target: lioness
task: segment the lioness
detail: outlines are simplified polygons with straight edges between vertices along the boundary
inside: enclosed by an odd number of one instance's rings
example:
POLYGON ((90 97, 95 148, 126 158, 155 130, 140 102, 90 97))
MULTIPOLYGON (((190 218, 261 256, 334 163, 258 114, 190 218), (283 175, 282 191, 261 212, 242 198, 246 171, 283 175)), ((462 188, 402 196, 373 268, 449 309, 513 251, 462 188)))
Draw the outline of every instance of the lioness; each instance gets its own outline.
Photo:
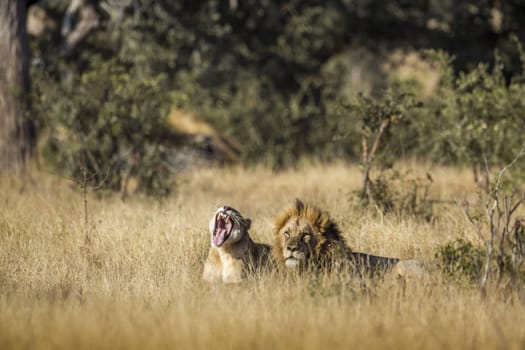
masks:
POLYGON ((240 212, 233 208, 226 206, 218 208, 209 223, 209 229, 211 236, 211 246, 204 266, 203 279, 207 281, 221 281, 224 283, 237 283, 242 281, 248 273, 252 273, 258 271, 263 267, 267 265, 270 252, 270 246, 265 244, 255 243, 249 235, 248 231, 251 225, 251 220, 242 216, 240 212))
POLYGON ((377 273, 394 270, 401 275, 406 275, 419 268, 419 262, 412 260, 402 260, 395 258, 377 256, 363 253, 353 252, 347 245, 336 223, 332 221, 328 213, 323 211, 316 207, 303 204, 298 198, 295 205, 280 214, 275 220, 275 240, 272 250, 272 259, 277 265, 288 269, 323 268, 332 269, 346 266, 350 268, 352 273, 362 276, 371 276, 377 273))

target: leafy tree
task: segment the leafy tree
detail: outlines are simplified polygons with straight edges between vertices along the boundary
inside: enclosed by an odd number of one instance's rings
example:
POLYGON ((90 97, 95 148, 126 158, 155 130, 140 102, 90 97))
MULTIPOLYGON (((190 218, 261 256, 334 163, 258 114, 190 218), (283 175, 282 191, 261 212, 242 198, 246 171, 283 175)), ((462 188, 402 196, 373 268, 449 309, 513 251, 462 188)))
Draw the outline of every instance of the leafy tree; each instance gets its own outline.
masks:
MULTIPOLYGON (((487 168, 498 167, 511 161, 513 155, 518 153, 524 144, 521 135, 525 122, 520 112, 524 109, 525 83, 523 70, 507 82, 504 73, 504 67, 497 52, 492 68, 482 63, 473 69, 461 73, 456 77, 450 67, 451 57, 439 52, 438 56, 444 68, 440 86, 437 97, 424 108, 424 113, 432 117, 433 123, 422 123, 426 128, 415 139, 426 140, 429 147, 424 151, 436 158, 442 157, 451 161, 470 164, 473 168, 477 179, 481 182, 481 177, 488 176, 487 168)), ((489 178, 485 177, 483 185, 488 193, 490 189, 489 178)))
MULTIPOLYGON (((361 199, 366 202, 372 202, 376 200, 372 186, 373 184, 370 178, 371 167, 381 147, 383 151, 392 135, 392 126, 402 122, 407 123, 406 115, 406 111, 418 106, 419 104, 413 95, 405 93, 397 93, 389 90, 383 96, 376 98, 363 95, 359 95, 354 102, 346 106, 349 112, 349 119, 353 121, 358 119, 361 130, 361 144, 363 172, 361 199)), ((347 128, 354 126, 347 124, 347 128)))
MULTIPOLYGON (((163 83, 161 78, 139 79, 135 72, 116 60, 103 60, 93 57, 90 67, 79 77, 66 84, 57 85, 51 90, 47 84, 35 86, 37 106, 44 117, 43 122, 46 126, 47 141, 44 152, 51 163, 69 177, 80 179, 87 173, 90 181, 89 185, 103 184, 106 188, 125 191, 129 176, 137 177, 139 189, 147 193, 165 195, 169 189, 169 169, 165 162, 168 156, 164 143, 176 143, 166 131, 163 116, 168 115, 162 97, 163 83)), ((37 81, 46 81, 44 76, 37 81)))
MULTIPOLYGON (((112 132, 106 123, 111 113, 106 110, 114 98, 121 107, 132 101, 143 101, 148 95, 148 107, 141 112, 162 123, 164 100, 168 97, 173 106, 191 111, 217 127, 228 138, 241 145, 241 160, 247 164, 265 162, 277 169, 292 165, 304 156, 327 160, 337 157, 352 160, 360 158, 363 133, 371 150, 374 136, 385 117, 378 109, 402 107, 403 127, 396 127, 392 138, 388 135, 394 121, 389 121, 380 144, 388 144, 389 158, 413 155, 446 162, 477 163, 485 157, 489 163, 501 162, 516 148, 518 118, 523 92, 521 63, 508 33, 523 35, 523 6, 517 2, 473 1, 459 4, 452 1, 411 3, 397 0, 259 1, 137 1, 89 0, 101 21, 84 39, 64 54, 62 38, 55 34, 35 39, 33 44, 42 54, 32 74, 42 78, 38 89, 48 95, 56 90, 55 98, 39 99, 37 113, 45 129, 66 131, 76 143, 85 138, 82 134, 88 127, 120 147, 108 146, 103 154, 125 150, 130 142, 129 132, 112 132), (441 74, 441 83, 431 96, 423 96, 415 83, 392 82, 382 68, 380 56, 388 58, 393 51, 412 52, 424 48, 442 49, 441 58, 426 57, 441 74), (352 66, 359 62, 359 51, 376 61, 377 78, 364 77, 372 94, 356 103, 356 110, 345 110, 338 101, 353 99, 361 90, 350 82, 360 72, 352 66), (115 90, 126 73, 134 90, 115 90), (412 96, 424 102, 423 108, 411 108, 409 100, 400 96, 412 96), (93 76, 98 68, 108 76, 91 79, 88 87, 82 77, 93 76), (83 109, 70 124, 63 115, 76 109, 83 109), (392 104, 376 93, 389 87, 392 104), (100 116, 104 123, 93 117, 79 122, 83 113, 100 116), (364 117, 381 116, 377 123, 364 117), (494 64, 494 48, 500 51, 494 64), (111 92, 100 97, 99 89, 111 92), (64 102, 64 95, 76 103, 64 102)), ((151 149, 167 148, 166 153, 175 152, 178 142, 166 144, 164 136, 150 134, 147 124, 142 128, 132 128, 136 139, 148 140, 151 149)), ((56 167, 68 167, 67 174, 77 174, 71 162, 55 161, 67 158, 69 150, 59 144, 47 150, 56 167)), ((70 0, 48 0, 50 14, 62 19, 70 0)), ((119 155, 98 158, 112 161, 93 172, 104 173, 103 168, 114 168, 119 155)), ((131 125, 126 119, 133 113, 128 109, 126 113, 116 113, 119 125, 131 125)), ((147 158, 144 150, 139 158, 147 158)))

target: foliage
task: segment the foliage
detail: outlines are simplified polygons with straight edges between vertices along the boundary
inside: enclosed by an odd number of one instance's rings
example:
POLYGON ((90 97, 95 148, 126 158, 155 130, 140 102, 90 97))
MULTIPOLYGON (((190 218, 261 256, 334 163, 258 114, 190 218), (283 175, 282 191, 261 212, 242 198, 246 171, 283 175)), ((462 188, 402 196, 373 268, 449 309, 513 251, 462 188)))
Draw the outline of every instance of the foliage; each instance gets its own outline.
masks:
MULTIPOLYGON (((378 176, 371 180, 370 187, 370 195, 371 201, 367 204, 372 204, 383 212, 391 212, 395 213, 400 217, 413 217, 429 221, 434 218, 434 202, 429 193, 433 180, 429 173, 422 177, 416 176, 409 171, 402 172, 395 169, 385 169, 380 172, 378 176)), ((363 205, 362 200, 359 204, 363 205)))
POLYGON ((121 190, 126 177, 132 174, 137 177, 139 190, 156 195, 165 195, 169 187, 168 169, 164 164, 167 156, 165 148, 162 144, 162 131, 164 126, 162 114, 162 79, 140 79, 135 72, 116 60, 104 60, 94 57, 88 69, 79 78, 74 77, 66 84, 55 85, 43 84, 44 78, 35 80, 35 109, 40 116, 47 135, 43 153, 52 166, 63 171, 65 176, 81 181, 86 172, 91 186, 103 185, 107 189, 121 190))
MULTIPOLYGON (((459 238, 437 248, 436 258, 439 268, 448 276, 458 279, 467 278, 468 281, 475 283, 480 283, 483 276, 485 263, 487 256, 487 252, 485 247, 477 245, 459 238)), ((490 261, 489 272, 496 277, 495 282, 504 287, 513 287, 522 286, 525 281, 525 270, 523 264, 523 255, 517 254, 518 245, 506 246, 504 251, 493 252, 490 257, 490 261)))
MULTIPOLYGON (((512 160, 512 156, 518 153, 523 143, 521 135, 525 122, 521 115, 524 106, 525 86, 525 71, 521 71, 513 76, 509 82, 505 77, 502 62, 497 52, 495 56, 494 66, 490 70, 489 65, 480 63, 474 69, 461 73, 456 77, 450 67, 453 58, 443 52, 431 53, 443 74, 437 96, 427 102, 421 112, 431 119, 427 122, 423 121, 421 116, 413 139, 420 141, 422 146, 415 152, 427 154, 438 160, 472 165, 477 179, 485 174, 488 176, 486 169, 498 168, 512 160)), ((489 191, 489 179, 486 179, 485 190, 489 191)), ((524 165, 516 164, 522 170, 524 165)), ((519 43, 517 48, 521 51, 519 43)))
MULTIPOLYGON (((56 142, 46 152, 53 166, 71 176, 79 176, 80 148, 87 148, 101 165, 87 164, 98 182, 129 151, 141 159, 140 182, 146 192, 166 186, 159 180, 166 175, 166 153, 178 151, 151 130, 163 129, 166 101, 174 107, 192 111, 216 127, 223 135, 241 145, 241 160, 246 164, 265 163, 277 169, 292 166, 303 156, 325 160, 340 158, 355 161, 362 155, 362 136, 371 144, 384 117, 396 116, 380 142, 387 152, 379 152, 375 163, 388 164, 401 157, 413 156, 449 163, 497 166, 508 161, 518 146, 525 121, 520 117, 525 99, 524 55, 519 44, 523 30, 513 37, 507 33, 523 26, 522 4, 479 1, 460 5, 451 1, 410 4, 393 0, 386 3, 373 0, 348 1, 342 0, 297 2, 285 1, 262 1, 255 6, 251 1, 147 1, 97 1, 101 25, 71 52, 64 52, 58 31, 31 40, 36 63, 32 73, 37 99, 35 113, 43 129, 54 135, 61 133, 70 137, 69 149, 56 142), (440 78, 435 90, 424 94, 418 79, 395 79, 385 68, 393 52, 417 52, 422 48, 435 48, 422 56, 440 78), (85 142, 87 128, 98 134, 95 143, 105 150, 99 152, 74 143, 85 142), (133 121, 119 119, 133 114, 133 121), (84 118, 80 112, 98 116, 84 118), (116 91, 103 97, 102 91, 116 91), (481 40, 489 36, 498 40, 481 40), (133 101, 143 101, 134 107, 133 101)), ((46 3, 49 14, 59 22, 67 5, 67 0, 51 0, 46 3)), ((116 190, 125 170, 116 171, 109 187, 116 190)))
POLYGON ((358 120, 361 127, 361 145, 363 172, 361 195, 360 194, 362 204, 366 205, 372 203, 378 205, 385 211, 389 211, 393 209, 394 205, 393 199, 387 182, 379 178, 372 181, 370 174, 373 162, 378 154, 383 155, 380 167, 383 169, 388 166, 388 162, 385 162, 386 157, 392 156, 391 152, 379 151, 379 149, 383 150, 388 147, 388 142, 392 135, 392 126, 406 121, 405 115, 407 110, 419 106, 413 95, 404 93, 395 93, 389 90, 382 98, 375 99, 359 94, 353 103, 346 106, 350 119, 358 120))
POLYGON ((481 277, 483 264, 485 255, 485 251, 482 247, 476 246, 472 243, 459 238, 439 247, 436 254, 438 265, 443 272, 451 277, 460 278, 465 277, 472 282, 478 282, 481 277))
POLYGON ((361 154, 363 158, 363 165, 374 160, 376 154, 383 163, 391 164, 396 155, 395 153, 390 151, 377 153, 381 150, 387 149, 392 150, 391 145, 395 134, 401 129, 409 127, 411 122, 410 118, 413 114, 408 113, 413 109, 422 106, 415 95, 400 88, 393 86, 382 93, 375 96, 360 94, 348 101, 341 102, 345 114, 339 118, 338 125, 338 136, 343 138, 354 137, 353 142, 360 141, 361 154), (374 151, 374 146, 377 141, 377 146, 374 151), (359 131, 358 135, 354 134, 359 131))
POLYGON ((474 247, 470 242, 458 241, 450 243, 439 249, 438 256, 443 270, 449 274, 456 275, 464 274, 471 279, 479 282, 481 293, 486 295, 489 283, 497 287, 518 288, 522 286, 525 281, 525 219, 517 215, 519 207, 525 202, 525 193, 515 188, 508 193, 502 189, 503 176, 525 153, 523 149, 513 160, 499 171, 498 177, 484 205, 484 215, 472 215, 467 207, 467 216, 471 223, 475 226, 480 237, 484 238, 484 247, 474 247))
POLYGON ((517 134, 513 135, 513 130, 523 130, 525 123, 520 111, 525 107, 523 99, 525 92, 525 85, 521 76, 517 76, 508 85, 504 78, 501 64, 496 55, 496 63, 491 73, 487 65, 481 64, 475 69, 469 72, 461 74, 455 83, 455 97, 450 101, 446 101, 446 106, 443 111, 444 114, 452 114, 457 122, 456 133, 454 138, 456 153, 458 157, 472 163, 481 162, 481 157, 486 157, 489 164, 502 164, 510 162, 512 156, 520 147, 522 141, 517 134))

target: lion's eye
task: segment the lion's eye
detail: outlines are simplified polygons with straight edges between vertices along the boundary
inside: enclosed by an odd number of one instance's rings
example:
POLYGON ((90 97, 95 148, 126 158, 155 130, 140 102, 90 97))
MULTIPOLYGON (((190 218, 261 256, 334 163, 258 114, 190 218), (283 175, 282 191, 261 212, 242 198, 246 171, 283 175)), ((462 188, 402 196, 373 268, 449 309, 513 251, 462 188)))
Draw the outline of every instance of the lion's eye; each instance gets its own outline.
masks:
POLYGON ((284 237, 287 238, 291 237, 290 236, 289 231, 285 231, 284 233, 284 237))
POLYGON ((303 236, 303 238, 304 242, 308 243, 310 241, 311 237, 309 234, 307 234, 303 236))

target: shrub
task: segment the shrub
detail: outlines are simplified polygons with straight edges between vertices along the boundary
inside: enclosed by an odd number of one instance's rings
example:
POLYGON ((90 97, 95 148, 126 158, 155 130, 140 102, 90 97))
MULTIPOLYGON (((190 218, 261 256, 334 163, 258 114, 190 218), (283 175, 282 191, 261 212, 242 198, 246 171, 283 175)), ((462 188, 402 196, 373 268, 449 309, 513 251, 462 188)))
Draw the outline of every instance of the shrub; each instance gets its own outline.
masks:
MULTIPOLYGON (((484 210, 485 215, 473 215, 467 210, 467 217, 476 228, 478 233, 484 240, 485 244, 484 248, 474 247, 470 242, 458 241, 440 248, 438 255, 443 270, 449 274, 458 275, 462 274, 474 279, 478 279, 482 294, 486 294, 489 281, 491 285, 516 288, 521 286, 525 280, 525 218, 516 215, 519 208, 525 201, 525 193, 515 188, 509 192, 502 191, 503 176, 519 159, 525 155, 525 148, 511 162, 500 170, 496 181, 484 204, 484 210)), ((480 202, 480 208, 483 206, 480 202)))
POLYGON ((439 247, 436 256, 438 261, 438 265, 443 272, 449 276, 457 278, 465 277, 472 282, 478 282, 481 276, 485 253, 484 249, 460 238, 439 247))
POLYGON ((73 77, 68 83, 50 84, 45 76, 35 80, 35 110, 45 128, 45 144, 42 151, 46 160, 65 176, 79 181, 87 174, 89 186, 101 186, 106 189, 121 190, 127 176, 133 175, 137 177, 139 190, 149 194, 165 195, 169 189, 168 167, 165 165, 166 149, 162 146, 164 125, 163 116, 167 115, 164 108, 162 80, 158 78, 145 79, 134 75, 134 71, 115 59, 105 60, 95 57, 88 69, 78 77, 73 77))

